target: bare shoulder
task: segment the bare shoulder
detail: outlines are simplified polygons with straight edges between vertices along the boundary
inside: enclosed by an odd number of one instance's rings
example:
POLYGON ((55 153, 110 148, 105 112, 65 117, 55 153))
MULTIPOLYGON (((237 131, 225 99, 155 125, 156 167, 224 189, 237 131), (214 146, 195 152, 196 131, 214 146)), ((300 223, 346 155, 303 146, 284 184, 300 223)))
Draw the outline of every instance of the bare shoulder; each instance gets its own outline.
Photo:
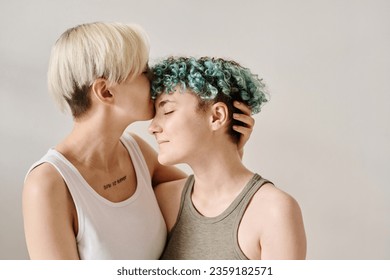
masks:
POLYGON ((257 231, 258 236, 261 249, 261 259, 304 259, 306 255, 306 238, 302 214, 300 206, 294 197, 271 184, 267 183, 257 191, 247 209, 248 213, 247 220, 253 224, 257 231))
POLYGON ((135 141, 138 145, 142 153, 149 168, 149 169, 153 170, 157 160, 157 154, 156 152, 146 141, 136 134, 131 132, 126 132, 124 133, 128 133, 135 141))
POLYGON ((128 133, 137 143, 140 147, 142 149, 148 146, 149 146, 146 141, 136 134, 132 132, 126 132, 124 133, 128 133))
POLYGON ((248 207, 248 213, 255 219, 261 218, 259 222, 261 234, 267 234, 274 228, 285 228, 290 226, 299 225, 303 226, 301 209, 298 202, 294 197, 270 183, 267 183, 261 187, 253 197, 248 207))
POLYGON ((36 198, 45 199, 45 197, 55 198, 56 196, 61 195, 66 191, 66 186, 61 175, 57 171, 54 166, 48 163, 44 163, 34 168, 27 176, 24 184, 23 193, 24 198, 36 198))
POLYGON ((284 216, 289 213, 291 214, 297 211, 300 213, 300 207, 296 199, 286 192, 282 190, 270 183, 267 183, 260 188, 254 196, 250 206, 266 212, 270 215, 280 215, 284 216))
POLYGON ((169 232, 174 225, 176 221, 180 206, 181 197, 184 186, 187 179, 181 179, 160 184, 155 188, 155 192, 160 208, 162 212, 167 225, 169 232))
POLYGON ((138 135, 132 132, 126 132, 124 133, 128 133, 135 141, 138 145, 144 155, 145 156, 149 157, 150 155, 154 160, 157 154, 153 147, 146 141, 138 135))
POLYGON ((183 178, 185 179, 174 180, 176 181, 171 181, 159 184, 155 189, 155 193, 158 199, 168 199, 171 197, 177 198, 178 196, 180 200, 180 197, 183 189, 187 178, 183 178))
POLYGON ((73 200, 63 179, 54 166, 48 163, 43 163, 32 170, 28 175, 24 184, 23 191, 23 206, 25 219, 34 214, 40 215, 51 216, 60 215, 69 217, 74 214, 74 207, 73 200))
POLYGON ((31 259, 77 259, 78 255, 76 246, 75 237, 77 230, 77 225, 75 225, 75 208, 70 194, 61 176, 51 164, 47 163, 43 163, 32 170, 26 179, 23 190, 23 213, 26 242, 31 259))

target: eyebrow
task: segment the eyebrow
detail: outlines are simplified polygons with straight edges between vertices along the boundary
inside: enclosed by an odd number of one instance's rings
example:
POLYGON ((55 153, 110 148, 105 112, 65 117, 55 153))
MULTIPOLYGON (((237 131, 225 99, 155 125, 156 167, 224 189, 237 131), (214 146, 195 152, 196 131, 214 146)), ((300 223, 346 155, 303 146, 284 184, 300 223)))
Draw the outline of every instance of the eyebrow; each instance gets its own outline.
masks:
POLYGON ((175 101, 167 99, 165 99, 160 101, 159 100, 157 107, 160 108, 164 107, 167 103, 176 103, 175 101))

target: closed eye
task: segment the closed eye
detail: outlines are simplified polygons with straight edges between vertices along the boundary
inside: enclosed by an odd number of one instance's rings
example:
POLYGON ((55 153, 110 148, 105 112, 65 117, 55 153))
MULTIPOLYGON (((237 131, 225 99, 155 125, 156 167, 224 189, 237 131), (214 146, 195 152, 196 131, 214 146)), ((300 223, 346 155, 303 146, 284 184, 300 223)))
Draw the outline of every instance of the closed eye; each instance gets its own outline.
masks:
POLYGON ((173 110, 171 111, 165 112, 164 115, 168 115, 174 112, 173 110))

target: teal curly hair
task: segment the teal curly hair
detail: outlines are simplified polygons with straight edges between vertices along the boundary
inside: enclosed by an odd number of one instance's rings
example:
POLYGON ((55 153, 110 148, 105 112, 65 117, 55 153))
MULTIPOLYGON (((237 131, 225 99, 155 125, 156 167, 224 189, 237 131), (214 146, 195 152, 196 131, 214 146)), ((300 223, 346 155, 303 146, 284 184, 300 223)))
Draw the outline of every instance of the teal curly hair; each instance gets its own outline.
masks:
POLYGON ((153 66, 151 70, 151 86, 152 98, 156 99, 159 94, 174 92, 176 86, 180 86, 182 91, 190 90, 198 96, 202 101, 220 101, 229 102, 238 101, 242 102, 250 107, 253 114, 260 112, 261 106, 268 101, 264 83, 254 74, 247 68, 243 67, 236 62, 218 58, 204 57, 197 59, 193 57, 170 57, 153 66))

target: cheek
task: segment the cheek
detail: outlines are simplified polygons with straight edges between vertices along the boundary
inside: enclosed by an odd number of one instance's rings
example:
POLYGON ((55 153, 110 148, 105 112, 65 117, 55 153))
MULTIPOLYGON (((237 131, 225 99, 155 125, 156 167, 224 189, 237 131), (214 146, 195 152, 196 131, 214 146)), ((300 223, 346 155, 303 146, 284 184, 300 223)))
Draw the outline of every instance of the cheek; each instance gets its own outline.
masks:
POLYGON ((207 124, 205 122, 201 121, 196 121, 193 119, 186 122, 183 122, 180 126, 181 129, 178 129, 178 134, 179 132, 182 136, 183 141, 185 141, 188 146, 192 147, 197 146, 204 142, 206 138, 207 139, 208 139, 209 131, 207 128, 207 124))
POLYGON ((138 94, 137 100, 134 105, 137 107, 141 108, 150 107, 155 107, 152 105, 154 105, 150 97, 149 92, 141 91, 139 91, 138 94))
POLYGON ((143 100, 150 99, 150 86, 149 81, 145 78, 146 79, 138 83, 135 89, 135 91, 139 96, 140 99, 145 99, 143 100))
POLYGON ((149 80, 145 77, 144 82, 142 84, 142 88, 143 92, 147 93, 147 94, 150 98, 150 84, 149 80))

